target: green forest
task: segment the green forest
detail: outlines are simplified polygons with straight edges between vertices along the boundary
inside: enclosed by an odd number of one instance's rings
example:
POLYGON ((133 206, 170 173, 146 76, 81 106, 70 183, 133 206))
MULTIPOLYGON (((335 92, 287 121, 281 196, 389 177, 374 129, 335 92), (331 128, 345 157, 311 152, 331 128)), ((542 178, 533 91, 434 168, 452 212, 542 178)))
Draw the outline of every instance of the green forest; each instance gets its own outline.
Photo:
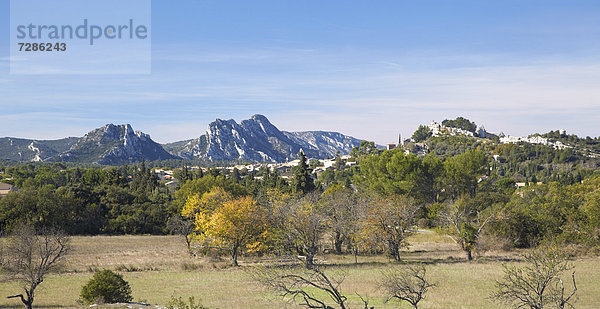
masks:
MULTIPOLYGON (((555 149, 549 146, 529 144, 499 144, 496 140, 456 136, 428 136, 425 141, 429 153, 421 156, 411 153, 413 143, 391 150, 380 150, 371 142, 364 142, 353 150, 349 160, 358 164, 349 166, 338 156, 333 167, 317 175, 311 172, 315 165, 302 154, 301 162, 286 177, 265 167, 256 172, 234 169, 191 169, 184 165, 176 169, 174 175, 180 185, 169 189, 145 162, 134 165, 117 167, 84 167, 37 163, 1 167, 3 181, 14 185, 20 189, 0 199, 0 228, 7 233, 19 226, 29 224, 39 228, 58 227, 72 235, 171 234, 184 233, 205 248, 226 248, 232 255, 292 252, 310 256, 323 248, 323 239, 331 239, 331 250, 359 254, 386 253, 397 259, 406 237, 417 228, 434 228, 454 237, 470 259, 482 239, 493 239, 507 248, 533 247, 547 240, 558 240, 587 247, 600 246, 600 174, 597 170, 598 160, 575 148, 555 149), (232 244, 230 236, 246 219, 258 228, 246 239, 232 244), (248 207, 257 217, 239 215, 227 223, 218 221, 233 215, 236 208, 248 207), (302 226, 310 230, 291 231, 293 226, 302 226), (231 225, 229 231, 216 228, 231 225)), ((546 136, 585 146, 594 152, 598 139, 580 139, 550 131, 546 136)), ((456 126, 466 127, 470 122, 461 121, 456 126)))

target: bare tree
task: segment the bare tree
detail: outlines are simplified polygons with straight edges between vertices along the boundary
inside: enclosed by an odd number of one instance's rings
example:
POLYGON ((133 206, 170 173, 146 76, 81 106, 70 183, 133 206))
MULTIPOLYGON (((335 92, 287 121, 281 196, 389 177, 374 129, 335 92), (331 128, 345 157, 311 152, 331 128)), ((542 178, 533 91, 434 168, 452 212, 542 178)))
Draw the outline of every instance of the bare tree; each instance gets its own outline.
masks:
POLYGON ((400 254, 400 249, 408 246, 407 239, 413 232, 415 218, 418 208, 410 198, 406 196, 395 195, 386 198, 374 197, 366 203, 366 209, 362 224, 363 232, 371 238, 374 243, 383 242, 388 251, 389 255, 397 261, 401 261, 400 254))
POLYGON ((5 247, 4 239, 5 233, 2 224, 0 224, 0 269, 1 269, 4 262, 4 251, 5 251, 4 247, 5 247))
POLYGON ((343 245, 347 244, 352 251, 356 263, 358 263, 357 258, 358 253, 361 227, 360 222, 361 218, 364 217, 365 203, 361 200, 362 196, 354 192, 353 190, 340 185, 330 187, 322 196, 321 201, 322 206, 321 211, 326 215, 328 230, 331 236, 336 254, 343 254, 343 245))
POLYGON ((11 275, 12 279, 22 282, 25 295, 20 294, 9 296, 7 298, 20 298, 27 309, 31 309, 35 296, 35 289, 43 282, 45 275, 54 270, 59 266, 70 249, 68 236, 61 232, 56 230, 41 230, 37 232, 33 227, 25 226, 17 230, 11 238, 6 251, 7 256, 6 261, 5 270, 11 275))
POLYGON ((336 186, 327 190, 322 196, 321 204, 322 204, 321 210, 327 218, 327 225, 332 237, 336 254, 342 254, 343 243, 350 240, 353 230, 353 226, 356 225, 357 218, 352 216, 352 208, 355 203, 353 198, 352 191, 341 186, 336 186))
MULTIPOLYGON (((344 276, 338 279, 331 279, 317 267, 309 269, 298 270, 289 267, 285 268, 284 267, 270 268, 262 267, 255 270, 253 274, 255 279, 291 302, 296 302, 301 306, 308 308, 335 309, 335 308, 344 309, 349 308, 347 297, 341 293, 340 286, 344 279, 344 276)), ((368 301, 361 297, 364 305, 364 309, 368 309, 368 301)))
POLYGON ((170 217, 167 223, 167 227, 171 233, 183 236, 184 240, 185 240, 188 252, 190 255, 194 255, 191 245, 194 238, 195 226, 193 221, 187 220, 181 216, 177 214, 171 217, 170 217))
POLYGON ((361 227, 360 220, 364 217, 365 209, 364 205, 361 201, 360 195, 353 194, 350 198, 346 207, 350 219, 347 226, 348 235, 349 241, 351 245, 353 254, 354 256, 355 264, 358 264, 358 259, 359 243, 361 240, 361 227))
POLYGON ((471 199, 465 196, 450 204, 442 215, 442 218, 449 227, 449 234, 456 243, 458 243, 466 254, 469 261, 473 259, 472 253, 483 230, 486 226, 495 216, 495 211, 493 207, 479 207, 482 205, 475 205, 471 199))
POLYGON ((287 204, 285 216, 284 231, 284 236, 290 244, 292 244, 296 251, 304 260, 306 268, 311 268, 314 264, 314 258, 319 251, 321 239, 326 230, 327 224, 326 217, 317 211, 318 201, 318 194, 310 193, 302 197, 294 200, 287 204))
POLYGON ((567 255, 562 249, 552 246, 553 247, 538 248, 525 258, 529 265, 522 267, 509 267, 505 266, 505 275, 503 279, 496 282, 497 291, 491 296, 495 301, 509 305, 515 308, 520 308, 541 309, 549 307, 562 309, 567 308, 575 308, 572 304, 573 298, 577 290, 574 271, 571 276, 573 285, 573 289, 570 293, 566 294, 563 280, 561 278, 561 274, 566 271, 570 270, 574 267, 568 263, 567 255))
POLYGON ((411 265, 384 273, 382 286, 387 290, 389 296, 386 302, 388 302, 393 299, 396 299, 400 301, 406 301, 416 309, 418 308, 418 303, 425 298, 425 295, 429 289, 436 285, 427 280, 426 275, 426 268, 421 264, 417 265, 411 265))

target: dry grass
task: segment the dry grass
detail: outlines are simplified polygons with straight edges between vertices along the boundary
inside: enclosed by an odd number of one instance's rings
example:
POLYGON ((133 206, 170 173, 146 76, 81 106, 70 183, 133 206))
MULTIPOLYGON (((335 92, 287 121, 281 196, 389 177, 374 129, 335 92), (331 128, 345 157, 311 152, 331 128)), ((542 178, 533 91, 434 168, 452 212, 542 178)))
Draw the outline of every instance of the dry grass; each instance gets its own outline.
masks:
MULTIPOLYGON (((298 308, 282 302, 280 298, 261 289, 248 275, 256 261, 256 257, 243 259, 242 268, 230 267, 228 260, 218 261, 207 258, 194 258, 187 255, 183 239, 173 236, 94 236, 94 237, 73 237, 73 252, 63 273, 49 276, 39 288, 35 303, 36 307, 81 307, 77 302, 81 286, 90 278, 93 271, 99 269, 110 269, 119 271, 130 284, 133 291, 134 301, 141 301, 164 306, 172 296, 194 297, 210 308, 298 308)), ((437 285, 422 303, 422 308, 499 308, 487 298, 493 290, 494 280, 502 277, 502 262, 519 263, 520 252, 488 251, 476 261, 469 263, 464 260, 464 254, 452 240, 445 236, 433 233, 422 233, 411 237, 411 247, 402 253, 406 263, 423 262, 430 264, 428 273, 437 285)), ((342 289, 350 298, 352 303, 359 304, 359 298, 355 293, 369 297, 371 304, 378 308, 409 308, 395 303, 384 304, 384 295, 378 283, 382 271, 400 265, 384 256, 359 256, 359 264, 354 264, 354 256, 325 255, 317 258, 328 265, 324 270, 333 276, 346 276, 342 289)), ((577 308, 597 308, 600 298, 600 259, 595 257, 581 258, 574 262, 579 287, 577 308)), ((6 299, 2 296, 15 294, 19 289, 18 283, 0 282, 0 308, 21 308, 19 301, 6 299)))
POLYGON ((186 263, 194 263, 199 262, 190 257, 186 250, 182 238, 175 236, 94 236, 90 237, 73 237, 72 243, 73 249, 67 269, 77 272, 84 272, 97 269, 127 270, 127 269, 143 271, 154 270, 173 270, 186 263))

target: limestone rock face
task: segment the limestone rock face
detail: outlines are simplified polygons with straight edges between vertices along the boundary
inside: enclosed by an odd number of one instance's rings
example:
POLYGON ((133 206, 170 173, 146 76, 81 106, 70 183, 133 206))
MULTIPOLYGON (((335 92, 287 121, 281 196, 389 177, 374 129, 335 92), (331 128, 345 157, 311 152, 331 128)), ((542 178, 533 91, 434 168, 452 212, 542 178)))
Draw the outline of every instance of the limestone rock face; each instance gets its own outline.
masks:
POLYGON ((358 146, 361 140, 334 132, 311 131, 305 132, 291 132, 281 131, 275 126, 263 115, 254 115, 250 119, 241 121, 239 124, 232 119, 228 120, 217 119, 208 125, 206 133, 196 139, 181 143, 176 147, 167 145, 172 154, 188 159, 207 159, 213 161, 228 161, 237 160, 263 162, 285 162, 297 158, 297 154, 301 149, 309 158, 321 158, 334 157, 336 153, 345 154, 349 153, 353 147, 358 146))
POLYGON ((164 150, 161 145, 153 141, 150 136, 139 131, 134 131, 129 124, 120 125, 108 124, 90 132, 83 137, 68 150, 58 155, 56 161, 95 163, 109 165, 116 165, 127 164, 137 162, 143 159, 148 161, 174 159, 178 158, 164 150))

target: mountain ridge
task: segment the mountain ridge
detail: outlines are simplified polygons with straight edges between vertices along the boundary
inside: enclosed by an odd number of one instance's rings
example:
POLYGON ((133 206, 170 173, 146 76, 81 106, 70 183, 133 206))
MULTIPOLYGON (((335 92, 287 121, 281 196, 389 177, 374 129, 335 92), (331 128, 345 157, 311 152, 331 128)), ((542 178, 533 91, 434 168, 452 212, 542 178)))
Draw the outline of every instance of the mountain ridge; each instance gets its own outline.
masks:
POLYGON ((95 163, 106 165, 118 165, 132 163, 144 160, 152 161, 159 160, 177 159, 177 157, 170 154, 163 149, 161 145, 153 141, 148 134, 138 131, 134 131, 130 124, 126 124, 120 125, 109 124, 91 131, 79 140, 67 151, 60 154, 51 160, 72 162, 95 163))
POLYGON ((217 119, 209 124, 205 133, 194 139, 162 144, 153 141, 149 135, 140 131, 136 131, 128 124, 117 125, 108 124, 90 131, 82 137, 71 137, 54 140, 42 140, 5 137, 0 139, 0 159, 21 162, 49 161, 55 162, 95 163, 105 165, 117 165, 128 164, 144 160, 150 161, 176 159, 223 161, 283 162, 295 159, 301 149, 310 158, 319 158, 334 157, 337 153, 344 154, 349 153, 353 147, 358 146, 362 140, 336 132, 316 131, 294 132, 281 131, 264 116, 257 113, 249 119, 243 120, 239 123, 232 119, 217 119))
POLYGON ((245 160, 263 162, 283 162, 297 158, 297 155, 301 149, 308 157, 315 158, 333 157, 337 152, 344 153, 349 153, 353 147, 358 146, 362 140, 358 139, 335 132, 316 131, 292 132, 281 131, 264 116, 256 113, 249 119, 244 120, 239 123, 232 119, 227 120, 217 119, 209 124, 206 133, 175 148, 173 142, 165 145, 174 154, 187 159, 198 159, 205 158, 213 161, 245 160))

